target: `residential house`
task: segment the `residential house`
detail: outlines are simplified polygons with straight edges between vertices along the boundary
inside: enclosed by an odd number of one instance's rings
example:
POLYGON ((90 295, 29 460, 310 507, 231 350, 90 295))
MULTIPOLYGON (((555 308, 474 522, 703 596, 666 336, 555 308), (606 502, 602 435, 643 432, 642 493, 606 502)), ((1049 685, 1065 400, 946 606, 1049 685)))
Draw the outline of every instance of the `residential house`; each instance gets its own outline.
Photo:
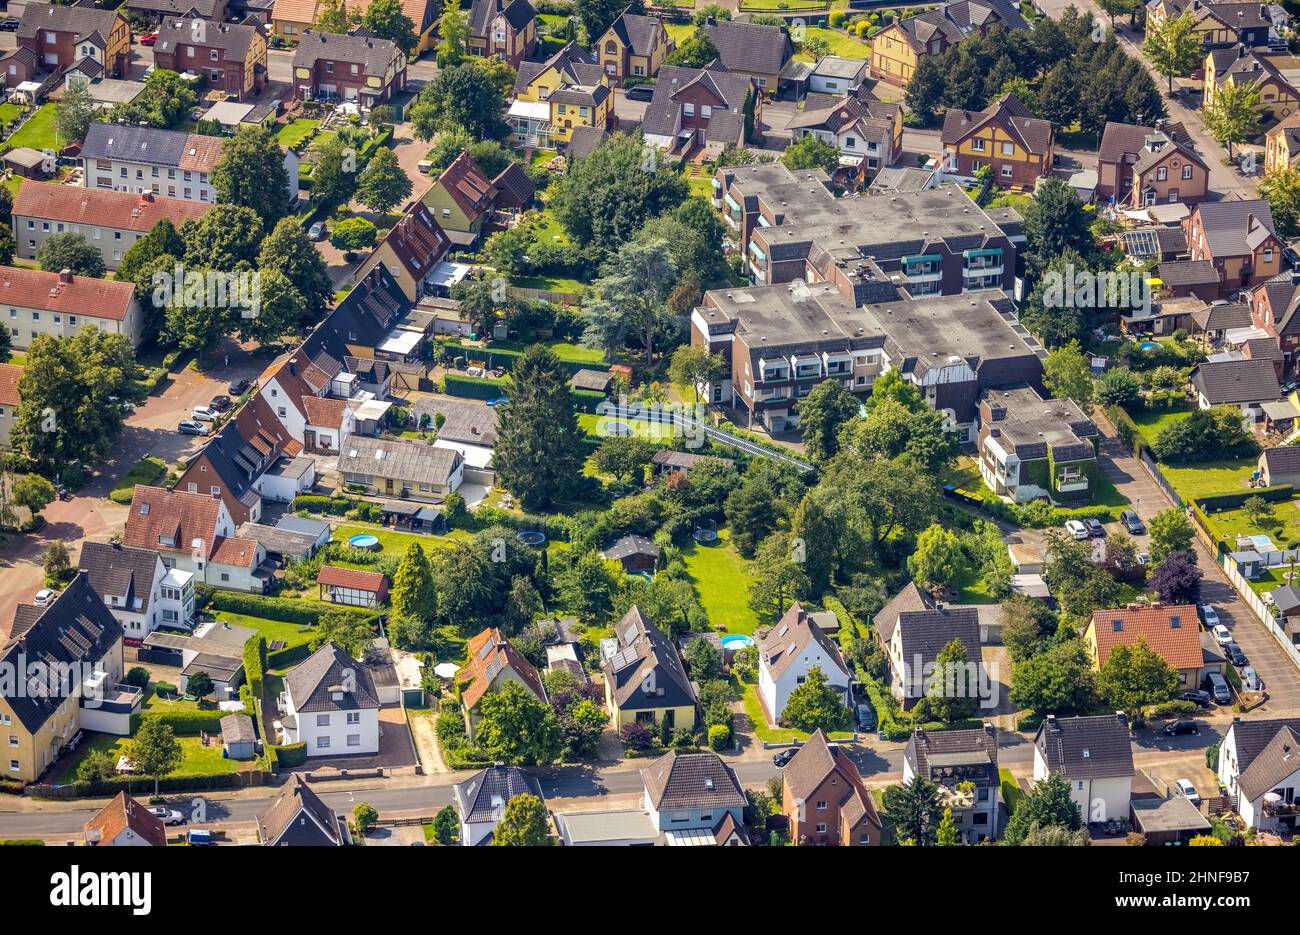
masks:
POLYGON ((854 678, 836 643, 814 621, 813 616, 796 601, 774 625, 759 634, 757 644, 759 659, 758 694, 770 723, 775 725, 781 722, 785 706, 792 693, 805 682, 810 671, 817 668, 845 704, 849 703, 848 685, 854 678))
POLYGON ((1286 485, 1300 485, 1300 447, 1294 446, 1264 448, 1258 459, 1259 476, 1265 486, 1286 485))
MULTIPOLYGON (((981 657, 981 633, 978 611, 973 607, 958 607, 947 605, 917 587, 915 582, 910 582, 874 616, 876 634, 890 661, 890 690, 906 711, 928 694, 932 677, 947 681, 950 674, 932 671, 939 653, 955 640, 963 643, 969 663, 979 664, 981 657)), ((967 673, 967 684, 957 687, 973 693, 978 691, 978 685, 970 685, 967 673)), ((964 673, 953 673, 951 678, 962 679, 964 673)))
MULTIPOLYGON (((1249 310, 1244 321, 1234 320, 1232 324, 1239 334, 1263 333, 1273 338, 1283 357, 1283 374, 1294 373, 1300 346, 1300 315, 1296 314, 1300 307, 1300 274, 1287 271, 1266 281, 1251 291, 1249 298, 1249 310)), ((1228 336, 1226 330, 1220 337, 1226 341, 1228 336)))
POLYGON ((512 682, 522 685, 542 703, 547 705, 547 695, 540 676, 536 668, 510 644, 509 640, 496 628, 487 628, 469 640, 467 647, 467 661, 456 673, 455 683, 465 720, 467 738, 473 740, 481 717, 479 704, 487 694, 501 690, 507 683, 512 682))
POLYGON ((378 607, 387 600, 389 589, 388 577, 382 573, 329 565, 323 565, 317 576, 320 600, 336 604, 363 607, 378 607))
POLYGON ((16 34, 17 45, 38 57, 40 70, 58 75, 85 59, 89 59, 115 79, 126 77, 129 69, 131 39, 128 21, 121 11, 80 4, 74 6, 29 2, 25 6, 16 34))
POLYGON ((469 15, 468 51, 470 55, 501 58, 517 71, 524 59, 532 55, 538 43, 536 27, 538 13, 527 0, 474 0, 469 15))
POLYGON ((1219 91, 1227 87, 1243 85, 1258 89, 1260 106, 1259 115, 1266 127, 1283 120, 1295 113, 1300 105, 1300 92, 1296 88, 1300 59, 1286 53, 1276 55, 1241 46, 1212 50, 1206 54, 1202 108, 1209 109, 1219 91))
POLYGON ((330 541, 331 529, 328 523, 285 513, 274 526, 257 523, 242 523, 237 529, 237 536, 257 542, 264 548, 269 559, 285 565, 309 559, 330 541))
POLYGON ((1097 197, 1134 209, 1158 203, 1197 203, 1207 198, 1209 166, 1196 151, 1182 124, 1167 124, 1151 127, 1107 121, 1099 147, 1097 197))
POLYGON ((836 147, 841 155, 841 167, 850 169, 855 185, 870 184, 882 168, 897 160, 902 150, 902 108, 897 104, 845 95, 829 107, 806 111, 795 116, 787 125, 794 139, 813 136, 836 147))
POLYGON ((130 547, 157 551, 166 567, 191 573, 200 582, 232 590, 262 593, 274 572, 265 561, 265 552, 257 542, 236 538, 236 525, 222 499, 211 495, 139 485, 135 488, 123 536, 123 544, 130 547))
POLYGON ((528 176, 521 163, 510 160, 504 169, 493 179, 492 184, 497 190, 497 196, 494 202, 495 211, 518 218, 532 208, 536 192, 536 185, 528 176))
POLYGON ((229 11, 226 0, 125 0, 120 9, 146 22, 157 23, 165 19, 193 15, 200 19, 214 23, 220 23, 226 20, 229 11))
POLYGON ((941 136, 944 172, 963 178, 973 178, 978 169, 987 166, 993 170, 993 179, 999 186, 1031 190, 1040 179, 1050 174, 1053 166, 1055 128, 1051 122, 1033 116, 1025 105, 1012 94, 1007 94, 979 113, 951 107, 947 110, 941 136))
POLYGON ((726 71, 751 78, 760 94, 769 99, 777 93, 782 79, 795 54, 794 44, 786 27, 710 19, 700 29, 712 42, 719 52, 719 62, 726 71))
POLYGON ((1212 262, 1224 293, 1232 293, 1240 288, 1255 286, 1281 273, 1285 245, 1277 234, 1269 204, 1263 199, 1208 202, 1199 203, 1182 223, 1188 242, 1190 260, 1212 262))
MULTIPOLYGON (((292 40, 297 38, 316 26, 321 9, 321 0, 275 0, 270 15, 270 24, 274 34, 292 40)), ((442 6, 435 0, 401 0, 402 13, 412 22, 417 40, 412 52, 417 55, 434 47, 437 40, 437 25, 442 6)), ((362 16, 369 5, 371 0, 345 0, 345 8, 351 16, 362 16)))
POLYGON ((1269 129, 1266 135, 1264 164, 1263 171, 1267 174, 1286 167, 1294 167, 1300 163, 1300 111, 1296 111, 1269 129))
POLYGON ((23 368, 15 364, 0 364, 0 449, 10 448, 10 433, 16 418, 21 399, 19 391, 19 382, 23 375, 23 368))
POLYGON ((204 76, 205 88, 224 92, 228 100, 245 101, 259 96, 268 82, 267 59, 268 43, 262 28, 256 24, 213 22, 200 18, 165 18, 161 23, 153 50, 155 64, 158 68, 204 76))
POLYGON ((1033 782, 1038 783, 1058 773, 1070 783, 1071 799, 1078 808, 1083 823, 1104 822, 1127 818, 1129 814, 1134 767, 1128 720, 1123 712, 1112 715, 1058 718, 1051 713, 1042 721, 1035 736, 1033 782))
POLYGON ((941 804, 950 809, 962 838, 966 843, 975 844, 996 839, 998 835, 1000 781, 998 767, 997 729, 988 723, 981 729, 938 731, 915 730, 904 748, 903 781, 907 783, 917 776, 939 785, 941 804))
POLYGON ((1005 0, 957 0, 936 9, 893 22, 873 36, 871 42, 871 72, 874 77, 901 87, 909 83, 921 57, 928 55, 940 55, 967 35, 977 32, 984 36, 993 26, 1009 30, 1028 30, 1028 25, 1015 5, 1005 0))
POLYGON ((734 467, 734 460, 707 455, 701 455, 690 452, 662 449, 654 454, 651 462, 660 474, 679 474, 687 478, 690 472, 704 462, 716 462, 730 469, 734 467))
POLYGON ((1254 46, 1270 46, 1279 41, 1277 28, 1286 24, 1287 17, 1281 7, 1260 3, 1236 2, 1219 2, 1215 0, 1148 0, 1146 7, 1147 16, 1155 23, 1161 23, 1169 19, 1177 19, 1186 13, 1191 15, 1194 33, 1198 35, 1206 49, 1234 45, 1254 46), (1274 17, 1274 10, 1281 12, 1281 17, 1274 17))
POLYGON ((1300 748, 1300 718, 1250 719, 1235 718, 1219 746, 1218 781, 1236 801, 1235 808, 1248 827, 1272 832, 1295 831, 1300 789, 1300 762, 1296 759, 1300 748))
POLYGON ((139 650, 141 659, 154 665, 175 667, 179 670, 178 685, 182 695, 187 691, 189 679, 199 673, 204 673, 211 679, 216 699, 223 702, 238 697, 239 688, 244 679, 244 646, 257 635, 256 630, 227 622, 206 621, 198 624, 192 635, 179 635, 172 632, 157 630, 145 636, 139 650))
POLYGON ((571 132, 570 140, 566 155, 567 165, 572 165, 586 158, 608 138, 610 132, 605 128, 576 126, 571 132))
POLYGON ((869 75, 869 63, 860 59, 828 55, 819 60, 810 75, 808 81, 808 93, 832 95, 853 94, 859 90, 869 75))
POLYGON ((302 447, 287 431, 275 416, 267 402, 259 395, 252 398, 204 444, 202 448, 187 461, 185 469, 174 485, 174 489, 221 499, 235 524, 258 522, 263 513, 264 501, 289 502, 310 489, 315 479, 314 467, 285 481, 284 475, 270 474, 270 469, 283 460, 290 461, 302 452, 302 447))
POLYGON ((142 698, 141 690, 121 684, 124 671, 122 629, 91 586, 87 574, 78 573, 67 587, 44 606, 18 604, 0 663, 8 673, 26 673, 25 679, 12 677, 0 681, 0 723, 8 735, 6 777, 16 782, 35 782, 67 749, 83 728, 126 736, 130 731, 130 717, 138 711, 142 698))
POLYGON ((156 551, 125 546, 119 542, 107 543, 85 541, 76 566, 88 576, 90 584, 121 626, 126 641, 138 641, 160 627, 183 630, 191 630, 195 619, 195 597, 192 573, 166 567, 156 551))
POLYGON ((828 742, 824 732, 818 728, 798 750, 782 771, 782 812, 788 820, 790 837, 795 843, 840 846, 868 846, 881 844, 883 826, 870 792, 865 786, 857 766, 839 745, 828 742))
POLYGON ((167 847, 166 829, 162 821, 146 807, 123 790, 82 827, 87 846, 116 847, 128 846, 167 847))
POLYGON ((468 152, 464 151, 442 172, 423 196, 423 201, 452 243, 463 247, 475 242, 481 234, 484 222, 490 215, 498 191, 468 152))
POLYGON ((107 270, 116 270, 125 254, 136 241, 150 232, 161 220, 166 219, 178 230, 186 221, 199 219, 211 208, 210 204, 154 195, 151 191, 135 194, 124 191, 97 189, 29 180, 15 193, 12 217, 16 246, 15 255, 24 259, 34 260, 47 238, 64 233, 80 234, 102 254, 107 270))
POLYGON ((257 816, 258 839, 263 846, 284 846, 337 847, 352 843, 346 819, 335 813, 310 787, 301 773, 293 773, 288 781, 263 812, 257 816))
POLYGON ((1196 393, 1198 406, 1203 409, 1224 405, 1239 408, 1246 425, 1252 426, 1263 418, 1263 405, 1280 399, 1281 392, 1274 362, 1266 359, 1238 358, 1201 363, 1193 372, 1191 381, 1196 393))
POLYGON ((83 330, 92 329, 125 336, 133 347, 139 344, 142 335, 143 315, 132 283, 74 275, 69 271, 47 272, 24 267, 2 266, 0 270, 0 325, 9 327, 11 346, 17 350, 26 350, 35 338, 43 335, 62 338, 71 337, 83 330))
POLYGON ((331 641, 327 641, 307 659, 290 670, 284 678, 284 692, 280 699, 284 729, 283 743, 305 743, 308 756, 343 756, 373 754, 379 752, 380 738, 379 711, 381 707, 369 666, 355 659, 331 641))
POLYGON ((338 458, 338 469, 347 484, 363 486, 374 495, 439 502, 462 485, 464 470, 464 458, 459 452, 407 439, 370 438, 352 435, 342 444, 338 458))
POLYGON ((619 733, 627 725, 635 722, 656 729, 665 722, 670 730, 692 729, 696 721, 697 695, 676 646, 633 605, 614 628, 614 637, 602 642, 601 651, 607 706, 611 714, 612 725, 619 733))
POLYGON ((621 85, 628 78, 654 78, 666 56, 673 51, 675 44, 660 18, 624 11, 607 29, 595 44, 600 66, 610 81, 621 85))
POLYGON ((645 537, 636 535, 625 535, 617 540, 600 554, 603 559, 620 563, 624 570, 630 573, 647 572, 652 574, 656 568, 661 551, 653 541, 645 537))
POLYGON ((1113 649, 1118 646, 1134 647, 1141 640, 1179 673, 1179 682, 1184 691, 1199 688, 1209 671, 1222 672, 1222 660, 1215 662, 1208 659, 1201 643, 1199 621, 1196 607, 1189 605, 1156 604, 1156 605, 1094 611, 1084 635, 1096 668, 1104 667, 1113 649))
POLYGON ((733 769, 714 752, 684 754, 674 750, 664 755, 641 771, 644 789, 643 806, 652 823, 667 839, 668 845, 681 844, 707 837, 716 843, 715 831, 728 816, 737 824, 743 823, 743 813, 747 800, 733 769))
POLYGON ((415 200, 395 226, 388 231, 357 269, 356 278, 362 280, 375 265, 383 265, 390 273, 410 302, 417 302, 425 293, 430 276, 445 259, 452 243, 424 201, 415 200))
POLYGON ((459 845, 464 846, 492 845, 495 830, 501 819, 509 802, 518 796, 528 794, 543 798, 539 785, 515 765, 495 764, 452 786, 453 800, 460 824, 459 833, 459 845))
POLYGON ((1071 400, 1056 399, 1045 400, 1030 386, 987 391, 981 399, 979 417, 979 461, 981 477, 993 492, 1020 504, 1045 496, 1054 502, 1083 503, 1091 501, 1098 474, 1097 449, 1100 435, 1094 422, 1071 400))
MULTIPOLYGON (((79 155, 83 169, 82 186, 103 190, 160 195, 192 201, 214 203, 218 200, 211 178, 224 146, 224 138, 177 131, 93 121, 88 130, 79 155)), ((289 182, 285 198, 291 203, 297 198, 297 155, 286 150, 284 157, 289 182)))
POLYGON ((647 144, 674 155, 690 158, 702 147, 705 158, 717 156, 726 148, 743 146, 751 127, 760 119, 762 105, 753 80, 747 75, 729 72, 716 62, 706 68, 700 69, 666 65, 661 67, 653 96, 644 114, 642 126, 647 144))
POLYGON ((304 33, 293 58, 294 96, 296 100, 332 100, 355 101, 364 109, 387 103, 406 86, 407 70, 407 57, 392 41, 361 34, 341 35, 308 31, 304 33))
POLYGON ((544 62, 522 62, 518 68, 514 90, 515 96, 507 115, 516 144, 532 148, 564 147, 569 142, 574 127, 612 127, 614 96, 609 75, 593 55, 574 42, 569 42, 544 62))

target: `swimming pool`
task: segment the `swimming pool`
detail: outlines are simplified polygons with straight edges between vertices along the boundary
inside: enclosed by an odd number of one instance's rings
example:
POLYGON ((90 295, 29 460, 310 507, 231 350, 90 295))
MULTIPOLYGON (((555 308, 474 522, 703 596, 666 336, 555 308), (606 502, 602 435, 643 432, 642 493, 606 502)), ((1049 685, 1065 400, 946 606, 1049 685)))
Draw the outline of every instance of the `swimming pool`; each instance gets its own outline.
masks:
POLYGON ((752 637, 741 634, 730 634, 721 637, 720 641, 724 649, 733 650, 739 650, 756 645, 752 637))
POLYGON ((361 549, 373 549, 379 546, 379 541, 376 536, 369 534, 358 534, 350 537, 348 541, 350 546, 361 549))
POLYGON ((1158 349, 1160 345, 1156 342, 1148 341, 1140 344, 1139 349, 1143 351, 1153 351, 1158 349))

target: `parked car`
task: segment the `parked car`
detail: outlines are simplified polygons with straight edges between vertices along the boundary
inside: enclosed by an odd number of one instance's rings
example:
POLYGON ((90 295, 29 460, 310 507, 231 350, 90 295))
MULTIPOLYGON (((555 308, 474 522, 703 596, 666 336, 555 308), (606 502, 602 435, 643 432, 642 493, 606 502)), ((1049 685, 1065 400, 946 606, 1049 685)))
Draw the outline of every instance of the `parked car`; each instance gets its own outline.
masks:
POLYGON ((1239 645, 1234 642, 1228 642, 1224 647, 1227 656, 1234 667, 1242 668, 1248 665, 1247 658, 1239 645))
POLYGON ((1189 779, 1183 778, 1176 781, 1176 786, 1179 792, 1182 794, 1194 805, 1199 804, 1200 799, 1199 794, 1194 784, 1189 779))
POLYGON ((1182 692, 1179 696, 1179 700, 1187 701, 1191 701, 1202 707, 1208 707, 1212 705, 1213 699, 1209 692, 1201 690, 1190 690, 1182 692))
POLYGON ((872 707, 868 704, 857 704, 855 709, 857 722, 861 730, 866 731, 871 731, 875 730, 877 722, 876 716, 872 707))
POLYGON ((231 398, 226 395, 216 395, 211 400, 209 406, 212 410, 223 413, 231 409, 233 404, 231 398))
POLYGON ((1241 676, 1243 689, 1249 691, 1262 691, 1266 688, 1263 680, 1252 666, 1247 666, 1242 669, 1241 676))
POLYGON ((773 764, 778 768, 783 768, 787 765, 797 752, 797 748, 788 748, 780 751, 773 756, 773 764))
POLYGON ((219 413, 214 409, 204 406, 195 406, 192 411, 192 418, 197 421, 206 422, 214 422, 219 418, 219 413))
POLYGON ((1090 537, 1105 537, 1106 533, 1104 528, 1100 521, 1094 518, 1090 518, 1083 521, 1086 527, 1090 537))
POLYGON ((1151 560, 1150 553, 1143 551, 1137 553, 1136 560, 1139 566, 1146 566, 1150 564, 1151 560))
POLYGON ((316 221, 310 227, 308 233, 308 239, 313 242, 319 242, 326 239, 326 227, 325 223, 321 221, 316 221))
POLYGON ((187 832, 187 840, 189 845, 194 846, 210 846, 215 845, 215 841, 210 830, 202 829, 192 829, 187 832))
POLYGON ((43 606, 52 601, 55 596, 55 592, 47 588, 43 588, 36 593, 33 599, 33 603, 38 606, 43 606))
MULTIPOLYGON (((1287 395, 1300 389, 1300 380, 1291 380, 1282 386, 1282 391, 1283 395, 1287 395)), ((4 28, 1 24, 0 28, 4 28)))
POLYGON ((1121 515, 1121 521, 1129 533, 1135 535, 1140 535, 1145 533, 1145 528, 1140 518, 1136 512, 1132 510, 1124 510, 1121 515))
POLYGON ((157 30, 141 35, 139 39, 140 43, 145 46, 153 46, 156 42, 159 34, 157 30))
POLYGON ((1226 646, 1233 642, 1231 632, 1222 624, 1217 624, 1210 629, 1212 634, 1220 646, 1226 646))
POLYGON ((178 425, 177 431, 181 434, 186 435, 205 436, 209 434, 209 429, 205 424, 192 420, 182 420, 178 425))
POLYGON ((1206 675, 1206 683, 1214 699, 1217 704, 1229 704, 1232 700, 1232 693, 1229 684, 1224 676, 1217 672, 1211 672, 1206 675))
POLYGON ((1088 528, 1081 522, 1077 520, 1068 520, 1065 524, 1065 529, 1071 536, 1077 540, 1086 540, 1090 538, 1088 528))
POLYGON ((148 811, 167 825, 178 825, 183 824, 186 820, 182 812, 162 806, 150 807, 148 811))
POLYGON ((1193 735, 1200 735, 1200 730, 1199 726, 1194 720, 1188 719, 1180 719, 1165 726, 1164 733, 1168 736, 1193 735))
POLYGON ((1198 611, 1204 623, 1206 629, 1213 630, 1215 626, 1220 624, 1220 620, 1215 609, 1210 604, 1199 604, 1198 611))
POLYGON ((12 16, 7 16, 0 20, 0 31, 16 31, 21 23, 20 19, 12 16))
POLYGON ((630 100, 649 101, 653 98, 654 90, 654 86, 642 84, 633 86, 625 90, 625 95, 630 100))
POLYGON ((228 384, 228 393, 233 398, 237 398, 249 389, 251 385, 250 381, 246 379, 238 379, 228 384))

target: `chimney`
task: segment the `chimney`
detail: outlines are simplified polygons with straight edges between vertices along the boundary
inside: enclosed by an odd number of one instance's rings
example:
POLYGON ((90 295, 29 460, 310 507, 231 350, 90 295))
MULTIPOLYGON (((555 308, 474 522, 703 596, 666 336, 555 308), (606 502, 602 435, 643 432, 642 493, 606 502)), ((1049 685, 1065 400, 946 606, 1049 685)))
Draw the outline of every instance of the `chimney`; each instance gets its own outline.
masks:
POLYGON ((150 191, 146 191, 141 194, 141 198, 143 203, 152 203, 155 199, 154 194, 150 191))
POLYGON ((1117 721, 1126 726, 1128 725, 1128 720, 1125 711, 1116 711, 1115 714, 1117 721))
POLYGON ((73 280, 73 275, 70 269, 64 267, 59 274, 59 282, 62 284, 71 284, 73 280))

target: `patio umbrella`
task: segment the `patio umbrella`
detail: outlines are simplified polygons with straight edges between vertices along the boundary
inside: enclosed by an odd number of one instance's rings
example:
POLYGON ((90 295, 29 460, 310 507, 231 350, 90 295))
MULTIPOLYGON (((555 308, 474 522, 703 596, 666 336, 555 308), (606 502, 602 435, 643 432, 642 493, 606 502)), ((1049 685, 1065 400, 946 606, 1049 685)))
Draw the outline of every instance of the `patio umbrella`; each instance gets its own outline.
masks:
POLYGON ((459 668, 456 664, 448 662, 438 664, 434 668, 434 673, 438 676, 445 679, 450 679, 454 677, 459 668))

